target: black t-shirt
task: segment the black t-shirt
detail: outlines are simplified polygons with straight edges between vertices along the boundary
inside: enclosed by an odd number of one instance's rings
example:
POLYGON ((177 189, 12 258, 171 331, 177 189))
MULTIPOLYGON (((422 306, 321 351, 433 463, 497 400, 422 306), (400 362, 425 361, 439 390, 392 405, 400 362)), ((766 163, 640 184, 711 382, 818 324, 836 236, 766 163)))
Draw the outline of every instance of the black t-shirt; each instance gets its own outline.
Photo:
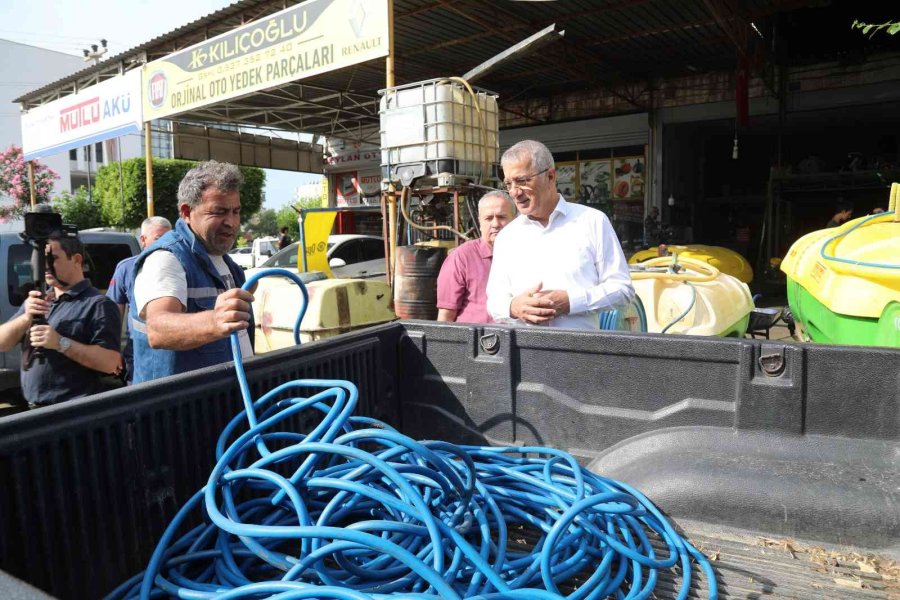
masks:
POLYGON ((283 234, 280 238, 279 240, 278 247, 279 250, 283 249, 289 245, 290 245, 291 241, 291 239, 287 234, 283 234))
MULTIPOLYGON (((117 305, 90 285, 90 280, 84 279, 51 303, 51 309, 46 321, 62 336, 87 345, 98 344, 107 349, 120 351, 121 321, 117 305)), ((101 373, 83 366, 55 350, 43 349, 43 361, 33 360, 28 370, 22 369, 20 377, 23 395, 29 402, 43 405, 56 403, 101 392, 101 373)), ((16 316, 25 313, 23 304, 16 316)))

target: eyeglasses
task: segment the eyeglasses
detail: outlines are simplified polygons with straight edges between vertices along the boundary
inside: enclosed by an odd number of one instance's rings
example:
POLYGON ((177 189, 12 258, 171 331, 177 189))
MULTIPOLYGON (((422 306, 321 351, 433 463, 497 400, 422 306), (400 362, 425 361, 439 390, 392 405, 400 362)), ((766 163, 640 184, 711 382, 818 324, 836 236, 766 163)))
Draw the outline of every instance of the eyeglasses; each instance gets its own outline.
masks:
POLYGON ((545 169, 536 173, 527 176, 519 177, 509 180, 504 180, 501 185, 503 189, 509 192, 512 190, 513 186, 520 189, 530 189, 529 182, 538 176, 550 170, 550 168, 545 168, 545 169))

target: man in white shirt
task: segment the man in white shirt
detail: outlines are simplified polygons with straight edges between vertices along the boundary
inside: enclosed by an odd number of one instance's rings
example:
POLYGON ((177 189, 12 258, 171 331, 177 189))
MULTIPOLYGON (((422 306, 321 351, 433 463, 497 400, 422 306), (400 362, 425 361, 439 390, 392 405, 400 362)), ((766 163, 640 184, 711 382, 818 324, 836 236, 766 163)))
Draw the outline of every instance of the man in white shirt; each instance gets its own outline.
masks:
POLYGON ((242 357, 252 356, 251 325, 251 293, 239 288, 245 281, 243 270, 226 254, 232 247, 239 230, 241 204, 239 190, 243 179, 236 165, 207 160, 190 170, 180 183, 178 193, 180 218, 174 227, 136 260, 136 277, 129 308, 134 348, 135 384, 232 360, 229 339, 231 332, 238 332, 242 357))
POLYGON ((568 203, 556 190, 557 179, 553 157, 547 148, 539 142, 528 140, 515 144, 502 155, 501 163, 505 177, 504 185, 521 214, 497 235, 492 266, 487 286, 487 309, 495 321, 573 329, 599 330, 599 312, 626 305, 635 295, 625 257, 620 244, 607 216, 598 210, 578 204, 568 203))

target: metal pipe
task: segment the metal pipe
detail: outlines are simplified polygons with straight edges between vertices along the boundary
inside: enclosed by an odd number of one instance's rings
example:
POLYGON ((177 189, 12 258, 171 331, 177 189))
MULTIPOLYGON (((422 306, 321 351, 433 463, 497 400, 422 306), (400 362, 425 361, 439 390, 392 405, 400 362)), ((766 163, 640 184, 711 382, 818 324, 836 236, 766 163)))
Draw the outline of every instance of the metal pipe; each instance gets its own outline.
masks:
POLYGON ((392 273, 390 259, 390 244, 387 226, 388 222, 387 209, 387 191, 381 194, 380 209, 381 209, 383 241, 385 253, 385 271, 388 285, 392 285, 392 273))
POLYGON ((390 270, 392 274, 395 268, 396 246, 397 216, 397 201, 395 193, 390 193, 388 204, 388 223, 390 246, 390 270))

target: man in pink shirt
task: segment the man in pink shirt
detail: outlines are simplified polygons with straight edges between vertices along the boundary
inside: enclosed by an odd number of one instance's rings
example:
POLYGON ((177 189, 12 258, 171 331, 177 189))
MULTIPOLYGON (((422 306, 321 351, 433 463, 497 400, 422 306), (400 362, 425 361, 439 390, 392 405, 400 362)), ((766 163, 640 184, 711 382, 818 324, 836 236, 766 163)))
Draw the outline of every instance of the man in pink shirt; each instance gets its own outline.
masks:
POLYGON ((515 209, 507 193, 502 191, 493 191, 482 197, 478 206, 481 237, 463 244, 453 251, 443 263, 438 279, 437 305, 439 321, 453 321, 469 323, 492 323, 486 309, 486 288, 493 255, 493 246, 497 233, 515 217, 515 209))

